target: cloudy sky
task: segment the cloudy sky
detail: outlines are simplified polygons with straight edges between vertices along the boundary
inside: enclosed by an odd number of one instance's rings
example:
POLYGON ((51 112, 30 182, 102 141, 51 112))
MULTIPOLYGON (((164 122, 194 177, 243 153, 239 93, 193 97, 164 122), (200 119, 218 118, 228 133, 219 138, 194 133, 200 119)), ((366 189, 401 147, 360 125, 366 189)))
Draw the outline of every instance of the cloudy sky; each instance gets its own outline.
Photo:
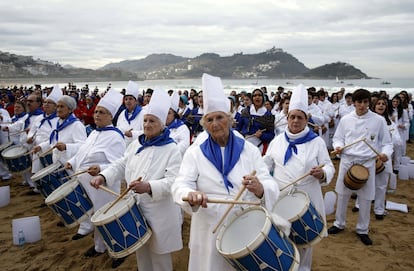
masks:
POLYGON ((408 0, 228 0, 215 1, 208 0, 128 0, 44 0, 4 1, 0 1, 0 50, 71 65, 88 68, 98 68, 108 63, 131 59, 139 59, 153 53, 169 53, 186 57, 194 57, 206 52, 213 52, 225 56, 240 52, 246 53, 258 53, 275 46, 293 55, 309 68, 338 61, 350 63, 370 76, 386 78, 414 78, 414 1, 408 0))

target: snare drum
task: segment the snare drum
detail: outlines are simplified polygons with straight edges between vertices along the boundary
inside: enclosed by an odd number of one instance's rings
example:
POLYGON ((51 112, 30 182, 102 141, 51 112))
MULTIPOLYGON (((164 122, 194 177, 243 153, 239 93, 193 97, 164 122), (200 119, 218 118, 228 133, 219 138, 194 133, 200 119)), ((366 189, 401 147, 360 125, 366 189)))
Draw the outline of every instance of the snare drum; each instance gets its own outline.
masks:
POLYGON ((105 211, 113 202, 108 203, 102 207, 92 216, 91 221, 97 228, 102 237, 110 255, 116 258, 124 257, 134 252, 141 247, 148 241, 152 234, 152 232, 148 225, 137 204, 135 198, 131 196, 127 198, 122 199, 104 214, 105 211))
POLYGON ((31 168, 31 158, 29 153, 27 149, 23 146, 19 145, 14 145, 16 146, 11 146, 4 150, 3 150, 1 154, 6 164, 11 172, 16 172, 14 173, 22 172, 31 168))
POLYGON ((39 157, 40 162, 44 168, 49 166, 53 164, 52 153, 50 153, 44 156, 39 155, 38 157, 39 157))
POLYGON ((65 169, 62 172, 63 166, 61 163, 57 162, 40 170, 31 177, 31 179, 37 186, 42 195, 46 198, 55 190, 67 181, 65 177, 69 176, 68 175, 65 169), (60 172, 55 172, 58 171, 60 172))
POLYGON ((384 163, 379 159, 377 157, 376 162, 376 174, 378 174, 384 171, 385 167, 384 163))
POLYGON ((278 270, 282 271, 293 270, 297 270, 299 263, 299 254, 295 245, 292 241, 273 225, 270 215, 263 207, 256 206, 245 209, 239 214, 232 218, 228 224, 222 225, 216 239, 216 247, 219 253, 237 270, 278 270))
POLYGON ((322 239, 322 235, 325 231, 326 227, 324 219, 316 209, 310 200, 309 196, 306 192, 297 190, 284 196, 281 196, 274 206, 272 212, 291 222, 291 233, 289 237, 293 240, 298 247, 305 247, 313 245, 317 243, 322 239))
MULTIPOLYGON (((10 142, 7 142, 3 144, 0 145, 0 153, 4 150, 13 145, 14 143, 12 141, 8 141, 10 142)), ((1 154, 0 156, 1 159, 4 163, 4 160, 1 154)))
POLYGON ((93 205, 86 192, 82 186, 77 179, 75 179, 65 183, 59 187, 54 191, 46 198, 45 202, 58 216, 64 223, 66 227, 70 228, 74 227, 84 220, 93 213, 93 205))
POLYGON ((359 164, 353 164, 349 169, 345 175, 344 180, 344 185, 348 188, 352 190, 357 190, 364 186, 366 182, 367 182, 369 177, 369 173, 368 169, 364 166, 359 164))

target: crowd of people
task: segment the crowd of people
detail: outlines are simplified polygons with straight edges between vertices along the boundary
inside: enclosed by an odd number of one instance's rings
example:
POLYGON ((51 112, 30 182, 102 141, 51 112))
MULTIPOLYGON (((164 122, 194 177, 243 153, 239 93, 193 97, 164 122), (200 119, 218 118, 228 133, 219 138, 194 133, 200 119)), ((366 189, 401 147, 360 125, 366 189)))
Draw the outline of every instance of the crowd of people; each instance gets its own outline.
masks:
MULTIPOLYGON (((203 74, 201 90, 174 90, 148 89, 142 92, 137 83, 130 81, 124 90, 116 90, 110 86, 101 94, 97 88, 91 92, 87 84, 81 90, 72 84, 42 88, 38 85, 28 88, 14 87, 1 90, 2 106, 0 110, 2 151, 12 144, 24 146, 30 153, 32 161, 29 169, 22 172, 23 181, 21 185, 30 187, 29 195, 48 196, 31 177, 47 166, 39 159, 50 153, 52 163, 59 163, 71 174, 84 170, 77 178, 92 201, 94 213, 117 197, 98 188, 105 186, 119 194, 124 179, 135 202, 140 208, 152 231, 151 238, 136 251, 138 270, 172 270, 171 253, 182 248, 181 227, 184 211, 191 215, 189 270, 233 270, 239 266, 219 253, 216 247, 217 233, 212 233, 220 218, 226 215, 227 205, 208 202, 212 197, 227 200, 239 197, 246 201, 260 201, 263 208, 271 212, 279 200, 287 195, 281 192, 289 186, 290 193, 299 190, 305 192, 326 226, 325 209, 321 186, 332 182, 335 171, 332 159, 340 159, 335 190, 338 195, 335 222, 318 233, 321 238, 344 231, 346 224, 346 212, 350 197, 356 194, 358 205, 353 209, 359 212, 356 233, 364 245, 373 245, 369 233, 371 201, 375 200, 373 211, 377 220, 385 218, 385 200, 390 174, 398 174, 402 158, 406 152, 406 146, 414 137, 413 102, 407 91, 402 91, 390 99, 385 91, 372 93, 362 88, 349 93, 342 89, 329 95, 326 90, 300 85, 289 91, 281 87, 269 93, 266 87, 225 95, 220 78, 203 74), (363 186, 356 188, 349 185, 350 172, 355 165, 362 166, 369 173, 363 180, 363 186), (330 157, 329 151, 334 151, 334 157, 330 157)), ((101 256, 108 248, 96 227, 89 218, 80 223, 78 232, 71 238, 75 241, 94 233, 94 245, 85 252, 85 257, 101 256)), ((312 270, 312 245, 298 245, 298 270, 312 270)), ((4 181, 12 178, 12 173, 1 161, 0 176, 4 181)), ((235 217, 247 206, 237 204, 230 212, 235 217)), ((112 267, 116 268, 123 263, 125 257, 113 258, 112 267)), ((279 216, 273 223, 284 225, 293 222, 279 216)))

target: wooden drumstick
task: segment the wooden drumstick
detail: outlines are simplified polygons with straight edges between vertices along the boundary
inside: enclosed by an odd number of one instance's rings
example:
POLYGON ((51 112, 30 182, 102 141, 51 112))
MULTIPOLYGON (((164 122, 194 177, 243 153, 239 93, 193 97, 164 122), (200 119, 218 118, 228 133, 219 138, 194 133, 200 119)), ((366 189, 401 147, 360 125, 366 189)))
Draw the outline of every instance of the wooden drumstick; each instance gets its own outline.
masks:
POLYGON ((105 191, 111 194, 117 196, 115 197, 119 197, 121 195, 112 190, 106 187, 107 186, 100 185, 99 188, 100 189, 105 191))
MULTIPOLYGON (((260 202, 244 201, 230 200, 214 198, 208 198, 207 201, 209 203, 213 203, 230 204, 238 204, 255 205, 259 205, 262 203, 259 201, 260 202)), ((187 201, 189 200, 188 197, 183 197, 182 199, 183 201, 187 201)))
MULTIPOLYGON (((128 187, 124 192, 120 194, 118 198, 112 202, 108 208, 102 213, 105 214, 117 203, 132 189, 132 187, 128 187)), ((137 181, 141 181, 142 179, 142 177, 139 177, 137 181)))
POLYGON ((67 176, 61 178, 61 180, 65 179, 69 179, 76 176, 86 173, 90 170, 87 169, 85 170, 79 171, 71 175, 67 176))
POLYGON ((9 136, 13 136, 18 135, 24 132, 27 132, 24 130, 21 131, 13 133, 10 133, 9 136))
MULTIPOLYGON (((342 150, 349 147, 362 141, 364 141, 367 139, 363 138, 358 140, 357 140, 354 142, 346 145, 341 148, 341 150, 342 150)), ((332 155, 335 155, 339 153, 335 150, 333 151, 332 150, 330 154, 332 155)))
MULTIPOLYGON (((287 185, 281 189, 279 190, 281 191, 285 190, 285 189, 294 184, 295 184, 311 174, 310 171, 309 172, 301 176, 291 183, 287 185)), ((317 166, 319 168, 323 168, 324 166, 324 164, 317 166)))
POLYGON ((55 146, 53 146, 53 147, 44 152, 40 154, 38 154, 39 157, 43 157, 47 155, 51 152, 57 147, 55 146))
MULTIPOLYGON (((230 204, 230 205, 217 224, 213 230, 213 234, 217 231, 218 227, 222 224, 224 220, 234 206, 234 204, 230 204)), ((246 188, 246 184, 245 186, 244 184, 234 199, 236 201, 238 201, 241 196, 244 192, 246 188)), ((249 175, 254 176, 256 174, 256 170, 253 170, 251 174, 249 175)))
POLYGON ((380 156, 380 153, 370 144, 366 141, 366 138, 363 139, 365 140, 363 140, 370 149, 378 156, 380 156))

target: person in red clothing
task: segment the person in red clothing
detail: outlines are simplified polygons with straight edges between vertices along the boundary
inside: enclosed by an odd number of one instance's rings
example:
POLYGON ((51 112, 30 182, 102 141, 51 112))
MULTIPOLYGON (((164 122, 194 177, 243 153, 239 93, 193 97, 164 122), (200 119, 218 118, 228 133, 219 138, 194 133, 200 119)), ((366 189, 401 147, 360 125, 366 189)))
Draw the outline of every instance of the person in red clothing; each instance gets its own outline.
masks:
POLYGON ((81 113, 80 119, 84 124, 85 125, 89 125, 95 128, 94 119, 93 117, 96 105, 93 100, 90 96, 87 96, 85 100, 85 105, 80 109, 81 113))

